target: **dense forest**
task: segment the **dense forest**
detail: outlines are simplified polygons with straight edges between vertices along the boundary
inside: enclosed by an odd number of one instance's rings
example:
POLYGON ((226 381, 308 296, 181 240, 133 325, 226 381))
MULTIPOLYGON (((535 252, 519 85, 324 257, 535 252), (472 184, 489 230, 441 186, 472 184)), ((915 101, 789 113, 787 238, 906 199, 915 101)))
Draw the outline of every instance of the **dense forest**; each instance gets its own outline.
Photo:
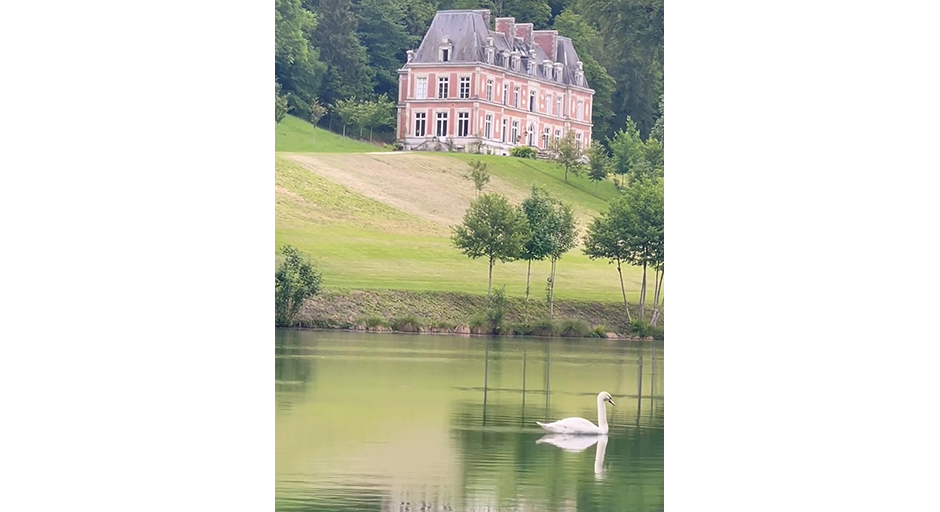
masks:
POLYGON ((585 76, 596 94, 593 117, 595 139, 606 143, 626 126, 638 130, 640 138, 647 139, 651 132, 662 142, 664 12, 661 0, 276 0, 275 56, 276 110, 309 119, 312 104, 335 105, 338 100, 380 101, 397 97, 397 70, 404 64, 407 50, 417 48, 437 10, 489 8, 493 16, 514 16, 517 22, 532 22, 536 29, 556 29, 560 35, 570 37, 584 65, 585 76))

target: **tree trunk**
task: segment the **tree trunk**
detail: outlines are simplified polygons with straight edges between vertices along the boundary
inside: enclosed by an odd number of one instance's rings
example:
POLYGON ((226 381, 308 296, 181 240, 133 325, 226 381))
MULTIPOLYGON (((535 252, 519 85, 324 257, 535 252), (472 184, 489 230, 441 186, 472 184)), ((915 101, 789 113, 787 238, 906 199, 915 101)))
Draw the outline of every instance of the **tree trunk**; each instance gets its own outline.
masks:
POLYGON ((644 258, 643 267, 643 275, 642 279, 640 295, 639 312, 639 317, 641 321, 645 321, 645 302, 646 292, 647 270, 647 264, 644 258))
POLYGON ((531 264, 531 260, 529 260, 528 263, 527 278, 526 287, 526 291, 525 300, 528 301, 530 292, 530 284, 531 264))
POLYGON ((655 286, 653 311, 651 320, 650 325, 655 326, 658 319, 659 313, 659 304, 664 274, 664 271, 661 272, 657 269, 656 281, 655 286))
POLYGON ((620 277, 620 281, 625 309, 627 316, 628 322, 633 322, 630 314, 628 305, 627 300, 625 294, 625 290, 622 277, 621 264, 620 260, 618 258, 617 263, 617 267, 618 273, 620 277))
POLYGON ((553 258, 551 264, 551 277, 549 297, 550 309, 550 318, 553 318, 553 293, 555 281, 555 273, 556 263, 557 259, 553 258))
POLYGON ((564 177, 566 184, 567 182, 568 172, 568 168, 569 167, 565 166, 565 173, 564 177))
POLYGON ((373 127, 370 126, 370 143, 372 142, 373 138, 373 127))
POLYGON ((346 137, 346 124, 344 124, 343 127, 343 137, 346 137))
POLYGON ((490 256, 489 265, 489 277, 487 294, 487 298, 489 298, 491 294, 492 282, 492 271, 494 263, 494 258, 490 256))

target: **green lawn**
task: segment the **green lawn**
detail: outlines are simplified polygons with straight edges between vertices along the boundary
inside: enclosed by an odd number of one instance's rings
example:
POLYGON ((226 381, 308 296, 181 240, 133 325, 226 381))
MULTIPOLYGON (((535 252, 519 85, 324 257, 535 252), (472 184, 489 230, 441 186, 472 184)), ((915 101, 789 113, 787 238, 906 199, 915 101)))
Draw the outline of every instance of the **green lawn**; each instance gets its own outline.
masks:
POLYGON ((358 153, 378 151, 387 151, 379 144, 375 145, 358 141, 315 127, 308 122, 296 117, 289 115, 276 125, 275 151, 294 152, 337 153, 358 153))
MULTIPOLYGON (((330 288, 363 289, 389 289, 486 293, 487 265, 483 259, 471 260, 452 247, 445 226, 400 210, 319 176, 311 170, 280 156, 275 156, 276 198, 276 248, 289 243, 309 255, 323 273, 323 286, 330 288)), ((598 198, 593 193, 593 184, 582 178, 570 178, 571 186, 559 181, 562 173, 547 163, 508 158, 483 156, 493 173, 523 191, 534 182, 543 183, 560 198, 596 212, 607 207, 603 198, 617 193, 610 183, 602 183, 598 188, 598 198)), ((561 299, 620 301, 621 293, 616 268, 605 261, 592 261, 575 248, 558 262, 555 295, 561 299)), ((526 262, 496 264, 493 277, 494 287, 505 286, 508 294, 515 296, 525 295, 526 262)), ((551 263, 544 261, 532 264, 532 295, 543 297, 551 263)), ((624 277, 628 300, 638 300, 641 270, 625 266, 624 277)), ((469 159, 477 155, 439 155, 442 162, 450 158, 469 159)), ((422 191, 415 189, 413 201, 422 201, 422 191)))

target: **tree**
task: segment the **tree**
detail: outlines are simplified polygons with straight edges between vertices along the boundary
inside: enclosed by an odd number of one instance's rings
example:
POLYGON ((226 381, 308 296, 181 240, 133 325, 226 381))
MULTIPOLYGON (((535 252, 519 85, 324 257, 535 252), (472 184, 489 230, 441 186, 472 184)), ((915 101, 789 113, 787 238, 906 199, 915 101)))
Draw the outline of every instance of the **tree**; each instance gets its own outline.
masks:
POLYGON ((315 98, 319 92, 327 68, 319 59, 319 50, 311 46, 310 39, 316 27, 316 16, 302 7, 300 0, 275 0, 275 78, 286 93, 290 108, 297 112, 307 112, 309 108, 308 102, 315 98))
POLYGON ((301 254, 296 248, 286 245, 281 249, 285 259, 277 269, 275 276, 275 302, 276 324, 280 326, 290 326, 305 300, 318 292, 322 277, 313 264, 303 258, 301 254))
POLYGON ((549 304, 550 316, 553 316, 553 293, 556 280, 556 263, 562 256, 576 245, 578 232, 570 205, 557 201, 553 201, 553 207, 548 229, 550 243, 548 255, 551 261, 551 271, 549 297, 549 304))
MULTIPOLYGON (((640 319, 644 321, 647 283, 647 270, 649 266, 659 269, 663 267, 662 254, 664 235, 664 193, 663 180, 659 178, 637 180, 626 190, 623 199, 626 204, 627 216, 620 235, 627 243, 630 253, 629 259, 632 265, 642 266, 643 274, 640 295, 640 319)), ((659 280, 659 271, 655 278, 659 280)))
POLYGON ((490 180, 490 174, 487 168, 487 164, 479 160, 474 160, 469 162, 470 169, 464 176, 464 178, 473 182, 477 192, 478 198, 481 193, 483 188, 490 180))
POLYGON ((319 103, 318 99, 314 99, 310 107, 310 120, 314 128, 313 133, 313 140, 315 144, 316 126, 320 120, 327 112, 327 108, 319 103))
POLYGON ((289 107, 287 97, 280 94, 281 89, 280 85, 276 80, 276 102, 275 106, 276 116, 276 124, 279 124, 287 114, 289 107))
POLYGON ((373 130, 375 127, 388 126, 394 121, 394 114, 395 104, 389 100, 385 94, 380 94, 376 100, 361 103, 358 107, 361 114, 361 122, 370 128, 370 143, 372 140, 373 130))
POLYGON ((406 27, 406 11, 402 1, 396 0, 363 0, 353 7, 358 20, 358 35, 368 57, 368 65, 374 72, 372 87, 376 94, 397 94, 399 81, 397 71, 405 62, 405 51, 421 39, 408 34, 406 27))
POLYGON ((639 134, 639 130, 633 120, 628 117, 625 124, 625 128, 616 132, 613 138, 608 140, 608 146, 612 154, 612 162, 614 173, 625 176, 631 172, 638 162, 645 160, 646 156, 646 148, 639 134))
POLYGON ((555 163, 564 168, 565 172, 564 178, 567 183, 569 172, 578 176, 583 169, 582 159, 584 155, 575 140, 574 132, 570 130, 558 141, 553 141, 551 147, 552 159, 555 163))
POLYGON ((590 180, 595 182, 595 194, 597 189, 597 184, 608 176, 610 165, 610 160, 601 144, 597 140, 593 140, 588 152, 589 161, 588 176, 590 180))
POLYGON ((526 291, 526 300, 528 300, 530 292, 530 286, 531 264, 533 260, 542 260, 550 255, 552 240, 550 231, 551 227, 551 218, 553 214, 553 201, 546 189, 539 185, 534 185, 529 196, 522 202, 521 207, 528 223, 528 236, 523 246, 522 252, 520 257, 528 262, 527 268, 526 291))
POLYGON ((351 11, 351 0, 320 0, 318 12, 319 18, 311 39, 320 50, 320 57, 327 66, 323 98, 325 102, 331 103, 337 99, 346 99, 356 96, 365 97, 372 92, 372 71, 368 64, 367 54, 357 35, 357 18, 351 11))
POLYGON ((622 275, 622 263, 630 261, 631 254, 627 245, 620 235, 621 225, 625 224, 626 212, 621 198, 610 203, 608 210, 592 220, 585 235, 583 253, 591 259, 608 259, 610 263, 616 263, 627 320, 632 321, 626 296, 622 275))
POLYGON ((336 100, 333 104, 332 109, 335 114, 339 116, 343 124, 343 136, 346 136, 346 126, 349 124, 356 124, 360 120, 359 103, 353 98, 336 100))
POLYGON ((489 275, 487 297, 491 295, 493 266, 496 261, 507 262, 518 258, 527 235, 526 218, 518 208, 512 206, 504 196, 490 193, 474 200, 466 213, 462 224, 455 227, 452 239, 454 246, 472 259, 486 256, 489 264, 489 275))

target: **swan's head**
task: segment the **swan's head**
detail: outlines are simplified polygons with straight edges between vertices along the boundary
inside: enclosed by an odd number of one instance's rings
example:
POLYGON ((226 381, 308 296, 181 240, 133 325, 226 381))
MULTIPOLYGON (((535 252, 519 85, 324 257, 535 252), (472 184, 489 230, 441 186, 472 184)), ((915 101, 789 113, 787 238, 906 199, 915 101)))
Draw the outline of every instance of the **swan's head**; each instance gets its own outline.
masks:
POLYGON ((607 402, 614 406, 615 404, 612 399, 611 395, 605 391, 599 393, 598 398, 599 401, 607 402))

